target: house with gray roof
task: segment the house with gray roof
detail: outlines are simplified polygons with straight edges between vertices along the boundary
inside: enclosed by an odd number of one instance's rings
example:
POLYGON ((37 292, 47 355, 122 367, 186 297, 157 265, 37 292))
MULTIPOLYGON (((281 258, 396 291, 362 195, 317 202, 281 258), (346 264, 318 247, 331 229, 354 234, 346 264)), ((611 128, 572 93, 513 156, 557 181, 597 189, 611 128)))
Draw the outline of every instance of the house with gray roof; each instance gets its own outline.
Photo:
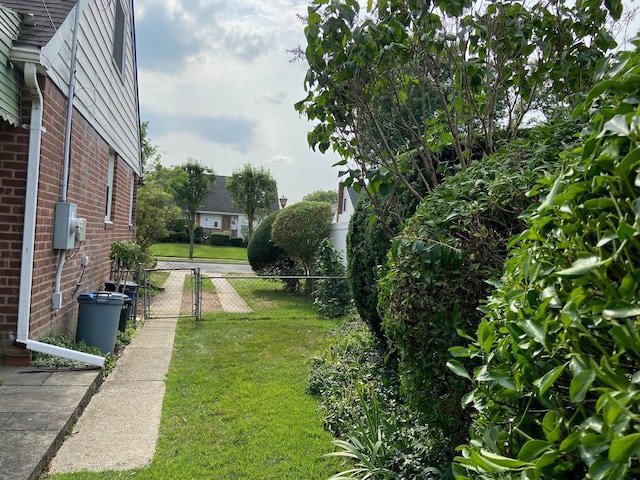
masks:
POLYGON ((142 172, 140 152, 140 125, 133 0, 0 0, 0 186, 0 273, 3 286, 0 291, 0 350, 13 340, 13 347, 50 353, 102 366, 103 358, 49 345, 38 340, 44 335, 62 333, 74 337, 78 314, 78 295, 103 289, 110 270, 109 250, 112 243, 119 240, 134 240, 135 206, 138 182, 142 172))
MULTIPOLYGON (((228 234, 230 238, 244 238, 248 231, 248 219, 244 213, 234 202, 226 186, 227 176, 216 175, 216 179, 211 191, 204 200, 196 215, 196 223, 202 228, 203 234, 203 238, 207 238, 211 233, 223 233, 228 234)), ((278 203, 277 200, 270 211, 278 210, 278 203)))

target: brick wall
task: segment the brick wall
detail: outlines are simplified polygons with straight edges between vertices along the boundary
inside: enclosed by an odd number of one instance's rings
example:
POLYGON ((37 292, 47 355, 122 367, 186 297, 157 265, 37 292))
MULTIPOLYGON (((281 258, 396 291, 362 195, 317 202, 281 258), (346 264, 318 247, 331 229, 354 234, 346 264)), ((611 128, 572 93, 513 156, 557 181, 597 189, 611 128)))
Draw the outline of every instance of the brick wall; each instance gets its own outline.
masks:
MULTIPOLYGON (((109 273, 109 251, 111 243, 117 240, 134 240, 134 232, 129 223, 131 181, 137 183, 132 170, 116 155, 113 186, 112 223, 105 223, 105 208, 109 153, 109 146, 79 113, 74 112, 73 117, 69 178, 66 201, 77 204, 77 217, 87 218, 87 240, 75 251, 67 251, 61 278, 62 306, 61 310, 52 310, 51 301, 60 252, 52 249, 54 206, 61 199, 66 101, 63 95, 52 82, 40 79, 44 101, 43 122, 46 132, 42 134, 41 156, 34 256, 30 330, 30 338, 36 339, 46 333, 64 333, 73 337, 77 318, 77 294, 103 289, 109 273), (77 287, 82 271, 81 258, 86 255, 89 260, 81 285, 77 287)), ((0 126, 0 337, 17 328, 17 319, 26 173, 27 169, 28 130, 10 127, 2 122, 0 126)), ((29 123, 30 103, 29 95, 24 93, 23 123, 29 123)))

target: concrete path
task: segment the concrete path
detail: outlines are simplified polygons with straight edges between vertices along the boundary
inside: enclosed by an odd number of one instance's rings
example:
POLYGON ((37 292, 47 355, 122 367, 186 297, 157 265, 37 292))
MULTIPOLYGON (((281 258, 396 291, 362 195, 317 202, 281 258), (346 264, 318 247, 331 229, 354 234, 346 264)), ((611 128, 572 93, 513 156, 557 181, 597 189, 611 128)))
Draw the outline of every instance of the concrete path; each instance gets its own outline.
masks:
POLYGON ((248 313, 253 312, 242 298, 237 293, 231 284, 226 279, 213 277, 211 280, 214 285, 216 293, 220 301, 223 311, 237 313, 248 313))
MULTIPOLYGON (((50 464, 50 471, 55 473, 85 470, 97 471, 108 470, 125 470, 147 466, 153 458, 158 436, 165 386, 164 382, 172 354, 177 319, 173 318, 150 319, 139 327, 131 343, 126 347, 113 372, 106 378, 97 394, 92 398, 76 425, 50 464)), ((165 284, 165 289, 156 299, 156 308, 160 308, 166 299, 165 305, 175 305, 175 299, 181 297, 185 271, 173 271, 165 284)))

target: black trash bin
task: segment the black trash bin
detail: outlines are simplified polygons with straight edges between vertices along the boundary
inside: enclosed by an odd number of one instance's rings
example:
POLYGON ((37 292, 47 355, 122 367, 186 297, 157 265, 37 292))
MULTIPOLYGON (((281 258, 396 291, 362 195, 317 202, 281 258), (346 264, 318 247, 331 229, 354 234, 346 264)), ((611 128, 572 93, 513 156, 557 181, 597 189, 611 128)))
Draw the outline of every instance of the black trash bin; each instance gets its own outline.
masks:
POLYGON ((123 332, 126 331, 127 322, 128 318, 129 320, 133 299, 127 294, 120 312, 119 322, 118 326, 118 330, 123 332))
POLYGON ((89 345, 99 347, 102 354, 114 353, 120 316, 127 295, 115 292, 100 291, 86 294, 81 294, 78 298, 79 305, 76 341, 83 341, 89 345))

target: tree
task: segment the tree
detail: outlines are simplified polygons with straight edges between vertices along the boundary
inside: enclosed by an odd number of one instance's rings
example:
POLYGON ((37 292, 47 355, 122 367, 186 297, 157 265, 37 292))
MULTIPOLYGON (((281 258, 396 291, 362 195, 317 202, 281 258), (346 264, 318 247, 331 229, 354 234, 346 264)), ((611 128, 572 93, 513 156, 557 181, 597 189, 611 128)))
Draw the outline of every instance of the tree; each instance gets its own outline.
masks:
POLYGON ((308 194, 304 196, 302 200, 305 201, 326 202, 330 204, 335 204, 337 201, 337 192, 334 190, 318 190, 308 194))
POLYGON ((296 104, 296 109, 316 124, 308 136, 310 146, 323 152, 332 147, 340 156, 346 186, 353 183, 370 195, 377 215, 384 222, 404 223, 401 213, 386 209, 377 193, 403 187, 419 200, 424 197, 407 180, 400 156, 411 152, 408 158, 419 171, 424 190, 432 190, 440 184, 439 172, 452 164, 464 169, 473 159, 492 153, 501 140, 516 138, 528 115, 551 96, 555 104, 574 105, 579 93, 587 91, 607 51, 616 44, 604 25, 608 17, 619 19, 622 8, 619 0, 608 2, 575 2, 564 0, 553 2, 426 2, 422 0, 381 0, 367 3, 368 15, 361 15, 359 2, 352 0, 318 1, 308 8, 305 54, 309 67, 306 77, 307 97, 296 104))
MULTIPOLYGON (((306 275, 313 275, 314 265, 318 248, 322 241, 329 235, 332 212, 330 204, 323 202, 316 202, 302 201, 282 210, 275 219, 272 226, 271 240, 302 266, 306 275)), ((307 282, 306 291, 310 295, 312 286, 311 282, 307 282)))
POLYGON ((189 258, 193 259, 193 251, 195 232, 196 213, 207 194, 211 191, 215 176, 214 172, 209 168, 203 166, 193 159, 188 159, 186 164, 173 167, 169 172, 169 188, 173 195, 174 202, 181 210, 184 216, 188 226, 190 242, 189 254, 189 258))
POLYGON ((247 163, 241 170, 237 170, 227 179, 226 186, 234 202, 247 216, 249 228, 248 235, 249 239, 251 238, 255 221, 269 212, 277 201, 277 183, 271 176, 270 172, 262 167, 257 167, 247 163))
POLYGON ((145 253, 158 240, 167 236, 168 232, 168 226, 180 215, 180 209, 173 202, 171 194, 166 191, 155 175, 149 175, 146 179, 144 184, 138 188, 136 222, 136 241, 145 253))
POLYGON ((140 126, 141 150, 143 167, 148 167, 150 161, 155 161, 156 169, 146 173, 142 185, 138 186, 136 205, 136 242, 141 248, 144 263, 150 263, 152 258, 148 248, 156 242, 168 234, 168 225, 180 215, 180 209, 174 205, 170 194, 166 191, 162 173, 162 168, 158 161, 157 146, 152 144, 147 134, 149 122, 142 122, 140 126))
POLYGON ((143 169, 147 168, 149 160, 155 161, 159 161, 158 146, 151 143, 151 142, 148 136, 148 132, 149 122, 145 121, 140 123, 141 158, 143 169))

